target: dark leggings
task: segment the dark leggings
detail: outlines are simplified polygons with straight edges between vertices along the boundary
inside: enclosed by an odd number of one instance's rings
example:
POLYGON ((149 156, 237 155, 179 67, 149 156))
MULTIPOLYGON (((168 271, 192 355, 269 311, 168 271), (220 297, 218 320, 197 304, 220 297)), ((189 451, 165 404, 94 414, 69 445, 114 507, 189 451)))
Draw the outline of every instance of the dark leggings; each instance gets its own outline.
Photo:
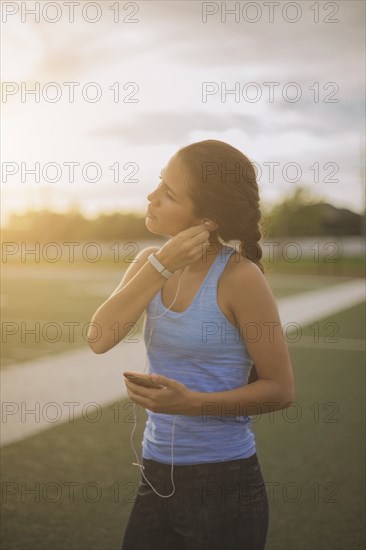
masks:
MULTIPOLYGON (((264 550, 269 520, 269 503, 259 462, 256 453, 248 458, 229 461, 189 465, 174 465, 173 477, 175 485, 175 492, 170 498, 160 498, 142 476, 135 501, 127 526, 121 550, 264 550)), ((171 475, 171 466, 143 458, 144 473, 157 492, 166 496, 172 492, 171 475)))

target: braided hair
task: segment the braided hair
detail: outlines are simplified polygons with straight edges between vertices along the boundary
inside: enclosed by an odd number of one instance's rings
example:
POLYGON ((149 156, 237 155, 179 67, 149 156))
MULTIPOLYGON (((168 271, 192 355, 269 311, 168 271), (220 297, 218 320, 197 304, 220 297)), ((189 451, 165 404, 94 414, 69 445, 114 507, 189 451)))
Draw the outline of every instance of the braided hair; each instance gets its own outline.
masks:
POLYGON ((187 173, 186 187, 194 206, 194 215, 198 217, 206 217, 213 220, 218 224, 218 228, 210 233, 210 242, 229 242, 235 240, 240 242, 239 248, 241 255, 255 263, 264 274, 264 268, 261 262, 262 254, 262 249, 259 242, 262 236, 260 202, 258 186, 254 167, 248 158, 240 151, 227 143, 216 140, 205 140, 183 147, 178 151, 177 156, 182 161, 187 173))

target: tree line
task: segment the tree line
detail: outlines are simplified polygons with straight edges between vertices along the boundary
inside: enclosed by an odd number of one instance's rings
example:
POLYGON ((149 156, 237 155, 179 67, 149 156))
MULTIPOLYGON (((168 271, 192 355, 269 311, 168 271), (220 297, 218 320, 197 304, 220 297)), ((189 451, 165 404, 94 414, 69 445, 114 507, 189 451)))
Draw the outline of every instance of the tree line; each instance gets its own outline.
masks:
MULTIPOLYGON (((146 240, 157 237, 148 231, 145 224, 145 213, 138 212, 101 214, 95 219, 86 218, 78 209, 74 208, 62 214, 48 209, 38 210, 30 210, 21 214, 11 214, 7 224, 2 230, 2 241, 46 242, 53 241, 88 241, 92 240, 103 241, 135 239, 146 240)), ((365 215, 356 213, 346 208, 339 208, 322 200, 310 197, 307 191, 302 188, 297 188, 293 193, 280 202, 269 209, 262 209, 262 218, 261 222, 262 234, 265 238, 280 237, 341 236, 362 235, 365 228, 365 215)))

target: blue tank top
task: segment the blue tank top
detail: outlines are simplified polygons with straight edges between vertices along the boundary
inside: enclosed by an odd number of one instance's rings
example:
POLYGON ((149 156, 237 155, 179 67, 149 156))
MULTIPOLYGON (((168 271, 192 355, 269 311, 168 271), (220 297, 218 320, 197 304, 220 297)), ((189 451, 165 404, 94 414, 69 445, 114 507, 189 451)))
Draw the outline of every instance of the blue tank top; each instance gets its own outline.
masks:
MULTIPOLYGON (((211 266, 192 303, 184 312, 166 311, 163 316, 154 320, 150 317, 160 315, 167 309, 162 302, 161 290, 155 295, 147 308, 143 331, 145 344, 148 345, 152 323, 154 323, 152 337, 147 350, 147 372, 160 374, 183 383, 192 391, 207 392, 207 400, 202 414, 196 416, 178 415, 175 424, 173 446, 173 456, 174 464, 192 464, 232 460, 249 457, 256 452, 255 438, 251 428, 251 416, 240 416, 240 410, 223 410, 210 404, 210 393, 234 389, 246 385, 253 362, 237 327, 227 320, 217 303, 217 288, 219 279, 230 257, 236 250, 232 247, 224 244, 211 266), (204 414, 209 411, 215 414, 204 414)), ((142 442, 142 457, 167 464, 171 464, 171 446, 174 415, 155 413, 147 409, 147 419, 142 442)))

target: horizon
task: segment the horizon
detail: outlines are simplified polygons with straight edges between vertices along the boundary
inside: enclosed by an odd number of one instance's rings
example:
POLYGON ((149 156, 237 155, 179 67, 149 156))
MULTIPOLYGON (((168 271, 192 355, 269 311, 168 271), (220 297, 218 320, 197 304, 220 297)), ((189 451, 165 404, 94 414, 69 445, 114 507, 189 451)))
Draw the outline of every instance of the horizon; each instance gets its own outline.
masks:
POLYGON ((242 13, 204 13, 204 2, 133 2, 135 14, 116 13, 116 3, 94 2, 94 11, 76 8, 72 23, 66 7, 59 3, 59 20, 55 20, 55 7, 40 11, 38 19, 26 13, 22 2, 18 12, 4 6, 2 70, 3 87, 2 112, 3 137, 2 144, 2 218, 33 205, 46 204, 58 209, 69 208, 75 201, 90 217, 113 208, 144 210, 147 206, 147 196, 157 183, 161 169, 181 146, 205 139, 220 139, 241 150, 259 169, 258 185, 263 204, 273 205, 301 183, 330 203, 359 213, 365 201, 364 127, 365 117, 363 102, 365 57, 363 49, 365 4, 353 0, 339 3, 335 14, 325 4, 317 13, 311 2, 291 3, 292 8, 276 7, 271 15, 264 5, 256 15, 253 7, 242 13), (93 20, 99 10, 99 20, 93 20))

